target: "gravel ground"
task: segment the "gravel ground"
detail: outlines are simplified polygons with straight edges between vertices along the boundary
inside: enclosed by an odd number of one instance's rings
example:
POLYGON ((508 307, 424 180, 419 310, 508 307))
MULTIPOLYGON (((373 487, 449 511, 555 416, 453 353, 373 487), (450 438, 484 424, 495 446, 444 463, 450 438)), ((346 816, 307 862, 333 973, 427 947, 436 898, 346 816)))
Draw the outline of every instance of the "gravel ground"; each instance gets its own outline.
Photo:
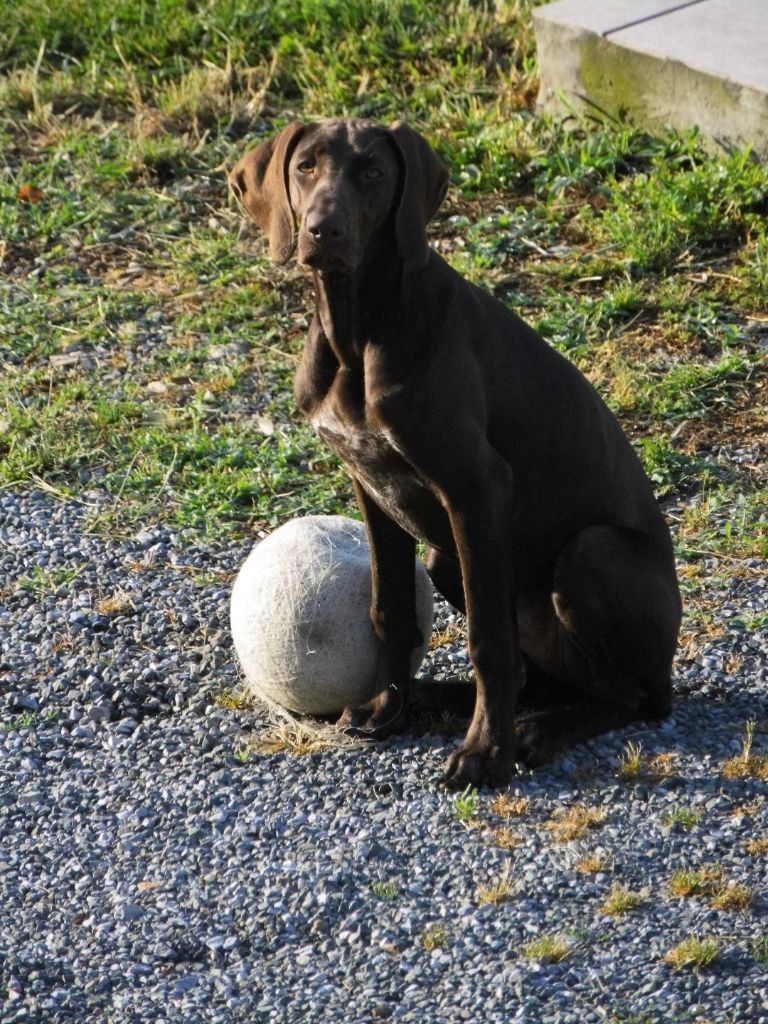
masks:
MULTIPOLYGON (((160 528, 112 542, 85 530, 91 509, 37 493, 0 495, 0 1017, 9 1022, 222 1022, 508 1021, 535 1024, 588 1024, 600 1021, 768 1024, 768 941, 765 930, 768 853, 749 855, 747 841, 768 836, 764 781, 721 777, 722 761, 739 753, 746 719, 758 719, 754 750, 765 749, 768 637, 752 626, 768 613, 765 565, 754 561, 745 575, 704 591, 725 631, 678 665, 676 711, 660 727, 633 727, 586 745, 545 770, 516 778, 509 793, 530 799, 525 815, 505 821, 491 810, 492 794, 480 794, 473 821, 462 823, 454 796, 435 788, 439 767, 457 736, 405 736, 371 747, 236 756, 248 736, 267 727, 258 709, 228 710, 213 697, 238 683, 227 627, 230 578, 249 545, 207 545, 160 528), (673 871, 718 864, 727 883, 747 885, 753 903, 745 910, 716 909, 712 895, 676 899, 668 886, 673 871), (677 754, 676 774, 659 782, 620 783, 617 758, 630 739, 650 754, 677 754), (708 970, 674 969, 661 958, 689 935, 719 940, 720 955, 708 970), (575 803, 605 811, 604 821, 580 838, 562 843, 544 824, 575 803), (563 936, 568 955, 553 965, 525 957, 521 947, 542 934, 563 936), (641 895, 640 906, 617 917, 599 912, 615 882, 641 895), (507 877, 511 890, 503 903, 481 903, 477 888, 507 877), (514 850, 498 848, 491 829, 506 824, 521 840, 514 850), (586 854, 603 856, 601 869, 583 874, 576 866, 586 854), (685 824, 668 817, 681 809, 695 812, 685 824)), ((459 641, 436 655, 440 671, 460 669, 467 657, 459 641)))

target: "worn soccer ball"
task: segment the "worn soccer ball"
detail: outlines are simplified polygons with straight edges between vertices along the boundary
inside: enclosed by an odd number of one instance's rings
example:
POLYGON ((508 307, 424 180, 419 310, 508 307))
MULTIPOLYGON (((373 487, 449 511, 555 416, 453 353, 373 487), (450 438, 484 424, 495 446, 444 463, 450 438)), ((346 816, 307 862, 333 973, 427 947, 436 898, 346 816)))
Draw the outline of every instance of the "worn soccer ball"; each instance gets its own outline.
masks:
MULTIPOLYGON (((233 588, 230 613, 233 642, 252 696, 274 702, 294 712, 318 715, 339 714, 346 706, 364 703, 386 685, 382 645, 370 622, 371 578, 369 545, 363 524, 343 516, 310 516, 289 521, 255 546, 241 568, 233 588)), ((417 621, 424 641, 412 654, 411 675, 415 675, 426 653, 430 639, 434 608, 432 584, 423 564, 415 560, 417 621)))

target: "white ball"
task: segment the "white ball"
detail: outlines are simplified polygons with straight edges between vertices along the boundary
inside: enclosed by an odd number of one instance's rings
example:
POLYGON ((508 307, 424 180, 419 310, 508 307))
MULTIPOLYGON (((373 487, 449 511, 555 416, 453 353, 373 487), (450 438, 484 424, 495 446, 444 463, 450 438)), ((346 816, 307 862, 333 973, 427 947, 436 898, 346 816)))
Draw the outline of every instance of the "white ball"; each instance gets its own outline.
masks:
MULTIPOLYGON (((241 568, 233 588, 230 611, 233 642, 253 697, 269 699, 294 712, 322 715, 340 713, 346 706, 364 703, 386 685, 382 645, 370 622, 371 576, 369 546, 363 523, 341 516, 310 516, 289 521, 255 546, 241 568)), ((424 642, 412 653, 411 674, 415 675, 428 649, 434 612, 433 589, 424 565, 415 559, 417 620, 424 642)))

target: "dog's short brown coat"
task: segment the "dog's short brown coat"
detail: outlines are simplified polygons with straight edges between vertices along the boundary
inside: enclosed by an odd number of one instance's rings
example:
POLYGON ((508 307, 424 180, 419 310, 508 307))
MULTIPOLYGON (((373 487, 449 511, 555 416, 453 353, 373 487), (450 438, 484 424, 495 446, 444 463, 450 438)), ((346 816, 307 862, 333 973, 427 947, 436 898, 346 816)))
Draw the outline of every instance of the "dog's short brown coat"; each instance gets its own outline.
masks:
POLYGON ((402 721, 409 703, 409 655, 416 641, 413 565, 416 539, 428 545, 427 565, 437 590, 467 615, 469 650, 476 676, 474 711, 466 737, 448 761, 444 779, 450 786, 504 784, 518 759, 537 764, 562 747, 640 718, 664 716, 670 706, 670 676, 680 620, 680 602, 670 536, 645 473, 614 417, 585 378, 501 302, 463 279, 427 243, 425 227, 445 197, 446 169, 422 137, 402 123, 386 128, 353 118, 292 125, 242 157, 229 176, 235 195, 268 236, 272 258, 283 263, 294 253, 313 273, 317 307, 295 383, 296 401, 317 431, 348 465, 371 542, 373 587, 372 622, 386 649, 390 683, 370 704, 345 710, 342 726, 378 735, 402 721), (516 720, 520 694, 528 712, 516 720))

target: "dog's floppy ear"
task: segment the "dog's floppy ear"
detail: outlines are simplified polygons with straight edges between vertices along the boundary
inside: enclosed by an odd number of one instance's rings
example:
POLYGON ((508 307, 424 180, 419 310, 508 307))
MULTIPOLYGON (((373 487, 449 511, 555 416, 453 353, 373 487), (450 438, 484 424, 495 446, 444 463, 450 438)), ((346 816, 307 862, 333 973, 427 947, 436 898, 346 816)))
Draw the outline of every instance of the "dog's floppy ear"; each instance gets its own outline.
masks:
POLYGON ((287 175, 290 158, 306 126, 294 121, 278 135, 264 142, 240 159, 228 176, 228 182, 234 194, 244 209, 268 236, 271 259, 280 264, 285 263, 292 255, 296 242, 296 228, 288 192, 287 175))
POLYGON ((402 190, 395 220, 396 236, 399 250, 406 263, 420 267, 426 263, 429 253, 429 249, 426 237, 426 226, 441 205, 448 188, 448 170, 421 135, 404 123, 397 121, 391 126, 389 131, 400 153, 403 167, 403 177, 402 190))

